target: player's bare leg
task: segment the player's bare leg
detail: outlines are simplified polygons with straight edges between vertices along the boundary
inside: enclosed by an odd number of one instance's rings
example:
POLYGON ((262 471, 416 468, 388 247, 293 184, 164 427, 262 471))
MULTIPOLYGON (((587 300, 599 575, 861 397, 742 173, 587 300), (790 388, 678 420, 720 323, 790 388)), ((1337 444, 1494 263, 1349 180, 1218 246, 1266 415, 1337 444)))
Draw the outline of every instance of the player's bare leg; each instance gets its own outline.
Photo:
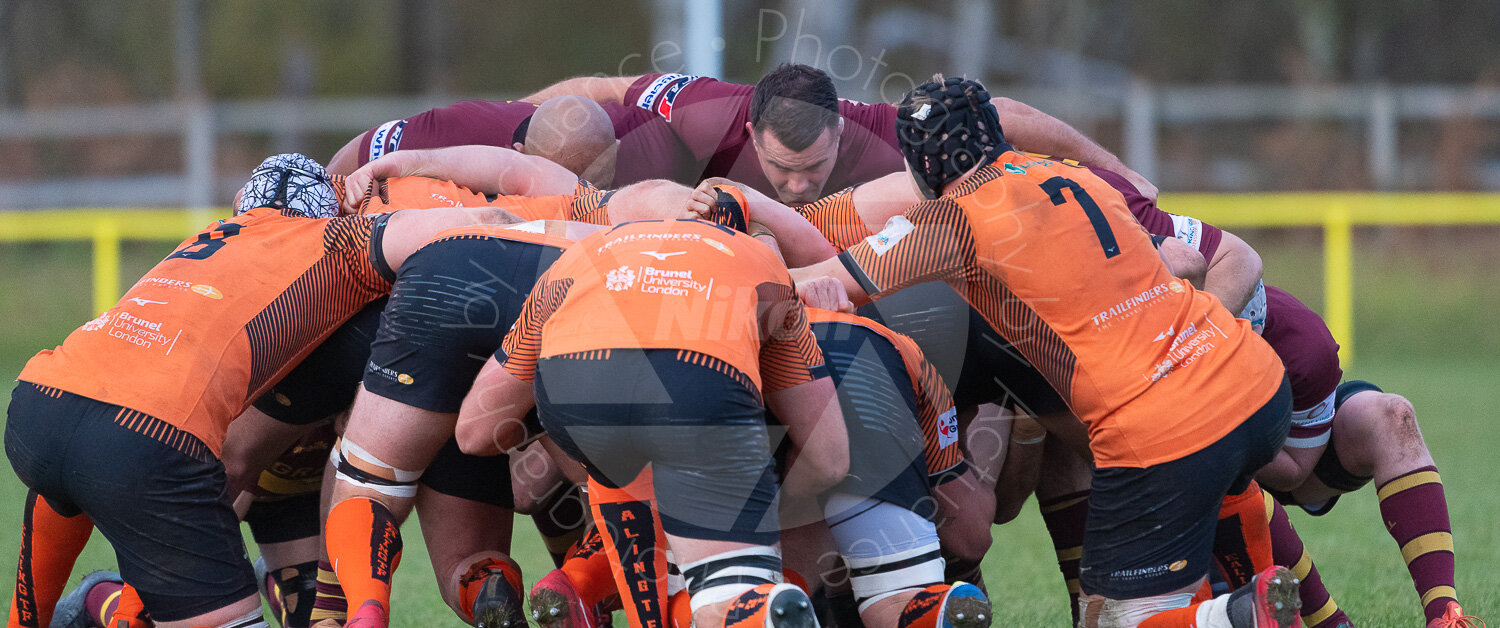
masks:
POLYGON ((1091 484, 1091 464, 1061 439, 1048 436, 1043 443, 1043 464, 1047 471, 1039 479, 1036 490, 1038 506, 1054 546, 1058 564, 1069 598, 1069 606, 1075 625, 1078 621, 1081 557, 1091 484))
POLYGON ((530 515, 556 567, 560 567, 570 548, 584 536, 588 525, 587 506, 580 491, 562 472, 542 443, 536 442, 510 454, 510 471, 514 509, 517 514, 530 515))
POLYGON ((1454 548, 1449 515, 1441 477, 1422 437, 1412 405, 1402 396, 1384 392, 1365 382, 1347 382, 1341 386, 1341 400, 1335 413, 1330 444, 1336 456, 1323 455, 1317 470, 1291 494, 1297 503, 1315 504, 1359 488, 1373 478, 1383 520, 1402 553, 1429 625, 1445 626, 1464 616, 1458 604, 1455 585, 1454 548))
MULTIPOLYGON (((445 494, 424 486, 418 492, 415 505, 442 599, 461 618, 472 625, 484 619, 484 625, 495 627, 507 625, 498 615, 505 609, 520 609, 519 599, 512 605, 496 604, 482 593, 488 589, 504 595, 504 587, 494 589, 499 582, 489 583, 489 578, 500 578, 515 591, 521 590, 519 569, 509 555, 512 531, 512 514, 510 510, 490 504, 445 494), (496 618, 485 614, 490 610, 496 611, 496 618), (476 613, 476 602, 481 602, 480 607, 476 613)), ((524 623, 524 618, 516 614, 509 625, 524 623)))
POLYGON ((334 456, 337 467, 337 481, 333 488, 332 505, 326 521, 325 536, 329 557, 352 610, 348 626, 385 627, 389 621, 391 576, 399 563, 402 543, 398 527, 413 508, 419 476, 452 434, 457 415, 422 410, 361 390, 355 401, 350 422, 334 456))

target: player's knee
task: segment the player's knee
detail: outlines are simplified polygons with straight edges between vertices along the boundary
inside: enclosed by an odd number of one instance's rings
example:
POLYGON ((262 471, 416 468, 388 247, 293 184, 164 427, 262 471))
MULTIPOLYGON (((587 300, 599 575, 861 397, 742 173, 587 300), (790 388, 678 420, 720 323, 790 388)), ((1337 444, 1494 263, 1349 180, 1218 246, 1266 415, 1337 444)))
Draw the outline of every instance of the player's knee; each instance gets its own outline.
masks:
POLYGON ((1389 432, 1403 436, 1420 437, 1414 406, 1403 396, 1391 393, 1381 393, 1381 416, 1389 432))
POLYGON ((384 462, 356 444, 346 439, 341 439, 332 452, 331 459, 336 472, 337 480, 353 487, 366 496, 389 505, 393 501, 409 502, 415 497, 422 472, 418 471, 398 469, 384 462))
MULTIPOLYGON (((993 525, 1001 525, 1014 520, 1021 512, 1027 499, 1030 495, 1028 492, 1019 499, 997 499, 996 502, 994 515, 992 521, 993 525)), ((989 532, 987 528, 984 532, 987 541, 989 537, 989 532)), ((987 550, 988 544, 985 545, 987 550)))
POLYGON ((848 570, 850 586, 863 614, 871 605, 896 594, 944 582, 944 545, 933 523, 910 510, 888 502, 836 493, 829 498, 826 510, 834 524, 831 531, 848 570))
MULTIPOLYGON (((1342 417, 1336 414, 1336 420, 1342 419, 1344 429, 1354 428, 1364 441, 1373 443, 1395 443, 1403 445, 1422 442, 1414 407, 1406 398, 1397 394, 1371 391, 1359 395, 1348 400, 1339 411, 1343 413, 1342 417)), ((1336 422, 1335 429, 1341 427, 1336 422)))
POLYGON ((940 530, 939 535, 943 551, 951 562, 979 563, 992 545, 992 538, 989 527, 989 522, 977 521, 970 521, 961 518, 951 521, 940 530))

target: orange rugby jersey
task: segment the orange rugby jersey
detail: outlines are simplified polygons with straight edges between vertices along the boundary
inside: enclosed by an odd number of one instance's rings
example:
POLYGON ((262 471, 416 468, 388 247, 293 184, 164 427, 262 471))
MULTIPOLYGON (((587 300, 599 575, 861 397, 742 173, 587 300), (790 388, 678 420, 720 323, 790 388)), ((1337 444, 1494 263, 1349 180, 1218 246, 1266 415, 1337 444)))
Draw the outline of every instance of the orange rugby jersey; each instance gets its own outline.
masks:
POLYGON ((920 204, 888 222, 884 229, 839 255, 870 295, 879 297, 924 280, 946 279, 1047 378, 1089 428, 1095 459, 1100 466, 1146 466, 1180 458, 1220 439, 1273 396, 1284 374, 1272 349, 1212 296, 1172 276, 1119 194, 1085 168, 1009 151, 943 197, 920 204))
POLYGON ((956 411, 950 392, 938 372, 925 358, 921 350, 912 339, 889 329, 875 321, 861 316, 816 308, 806 308, 810 324, 829 323, 856 325, 876 332, 892 344, 900 354, 918 404, 918 418, 925 440, 924 454, 929 476, 935 476, 952 469, 963 462, 963 453, 959 445, 956 411))
POLYGON ((796 208, 797 212, 807 220, 839 251, 848 249, 871 235, 869 228, 858 213, 853 201, 853 186, 822 198, 814 202, 796 208))
POLYGON ((345 321, 368 303, 388 293, 391 283, 378 272, 371 245, 375 217, 352 216, 318 220, 284 216, 272 208, 261 208, 210 225, 149 271, 115 306, 73 332, 55 349, 42 351, 28 362, 19 379, 138 411, 121 415, 121 423, 173 444, 196 448, 181 433, 190 434, 217 455, 228 423, 345 321))
POLYGON ((519 378, 531 380, 538 358, 592 353, 610 349, 679 349, 679 358, 745 377, 757 389, 767 393, 806 382, 823 375, 823 359, 787 272, 770 248, 746 235, 701 220, 635 221, 586 237, 568 249, 534 286, 517 324, 504 341, 505 367, 519 378))
POLYGON ((445 207, 497 207, 508 211, 526 220, 570 220, 595 224, 608 224, 606 204, 610 192, 601 190, 581 180, 572 194, 533 197, 481 194, 447 180, 422 177, 397 177, 388 179, 378 180, 362 201, 359 214, 374 214, 406 209, 445 207))

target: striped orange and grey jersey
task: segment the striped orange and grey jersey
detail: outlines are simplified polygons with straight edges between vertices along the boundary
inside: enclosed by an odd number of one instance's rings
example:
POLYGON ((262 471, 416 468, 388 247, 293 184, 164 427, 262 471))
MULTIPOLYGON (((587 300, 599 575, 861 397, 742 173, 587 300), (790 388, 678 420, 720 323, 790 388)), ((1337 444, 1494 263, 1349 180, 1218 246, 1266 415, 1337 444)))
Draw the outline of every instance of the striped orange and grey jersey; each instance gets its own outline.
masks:
POLYGON ((742 376, 761 392, 771 392, 810 381, 822 375, 823 360, 787 271, 769 248, 745 234, 698 220, 635 221, 589 236, 568 249, 535 285, 518 321, 502 345, 504 367, 518 377, 531 381, 538 358, 598 355, 609 349, 678 349, 680 358, 742 376))
POLYGON ((169 443, 181 440, 184 431, 218 454, 228 424, 354 313, 389 291, 391 283, 376 270, 384 264, 371 244, 378 218, 353 216, 317 220, 285 216, 267 207, 216 222, 185 242, 135 284, 115 306, 73 332, 58 348, 42 351, 30 360, 18 379, 60 389, 152 416, 152 421, 133 421, 134 428, 169 443))
POLYGON ((1220 439, 1276 392, 1284 372, 1273 351, 1243 322, 1224 310, 1216 298, 1172 276, 1118 192, 1086 169, 1009 151, 942 197, 919 204, 875 234, 840 254, 844 264, 874 298, 932 278, 948 281, 1047 378, 1089 428, 1096 464, 1141 467, 1177 459, 1220 439))
POLYGON ((839 251, 845 250, 873 235, 859 214, 853 201, 853 187, 849 187, 811 203, 799 207, 795 210, 806 219, 839 251))
POLYGON ((527 220, 569 220, 594 224, 608 224, 606 205, 610 192, 601 190, 582 180, 571 194, 534 197, 483 194, 446 180, 422 177, 395 177, 377 181, 367 193, 361 203, 360 214, 373 214, 405 209, 444 207, 498 207, 527 220))
POLYGON ((921 350, 913 340, 865 317, 815 308, 807 309, 810 324, 834 324, 860 326, 879 334, 899 352, 917 402, 917 418, 925 440, 924 453, 929 477, 939 476, 963 463, 963 452, 960 446, 955 406, 948 388, 937 371, 926 359, 921 350))

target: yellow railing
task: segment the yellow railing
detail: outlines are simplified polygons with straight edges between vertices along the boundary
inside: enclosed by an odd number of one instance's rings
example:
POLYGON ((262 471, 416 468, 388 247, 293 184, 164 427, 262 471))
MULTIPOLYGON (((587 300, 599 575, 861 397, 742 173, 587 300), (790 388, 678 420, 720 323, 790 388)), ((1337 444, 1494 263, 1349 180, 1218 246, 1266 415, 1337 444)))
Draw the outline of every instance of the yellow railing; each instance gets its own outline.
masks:
POLYGON ((92 241, 93 247, 93 313, 103 312, 113 306, 120 296, 120 243, 124 240, 172 241, 185 239, 219 216, 229 215, 226 208, 201 210, 163 209, 83 209, 8 211, 0 212, 0 242, 71 241, 92 241))
POLYGON ((1324 251, 1325 321, 1341 346, 1340 357, 1346 369, 1354 362, 1352 231, 1353 226, 1500 224, 1500 194, 1433 193, 1429 194, 1363 193, 1261 193, 1257 194, 1171 194, 1162 199, 1161 206, 1169 211, 1194 217, 1223 228, 1317 226, 1324 231, 1324 251))
MULTIPOLYGON (((1342 348, 1341 357, 1346 367, 1353 362, 1354 348, 1352 274, 1352 227, 1374 225, 1427 225, 1500 224, 1500 194, 1265 193, 1253 194, 1168 194, 1160 205, 1171 212, 1193 216, 1211 224, 1231 229, 1243 227, 1322 227, 1324 234, 1325 319, 1342 348)), ((167 209, 93 209, 14 211, 0 212, 0 242, 55 241, 93 241, 93 302, 96 313, 110 308, 119 297, 121 240, 183 240, 216 218, 229 214, 225 208, 197 210, 167 209)))

